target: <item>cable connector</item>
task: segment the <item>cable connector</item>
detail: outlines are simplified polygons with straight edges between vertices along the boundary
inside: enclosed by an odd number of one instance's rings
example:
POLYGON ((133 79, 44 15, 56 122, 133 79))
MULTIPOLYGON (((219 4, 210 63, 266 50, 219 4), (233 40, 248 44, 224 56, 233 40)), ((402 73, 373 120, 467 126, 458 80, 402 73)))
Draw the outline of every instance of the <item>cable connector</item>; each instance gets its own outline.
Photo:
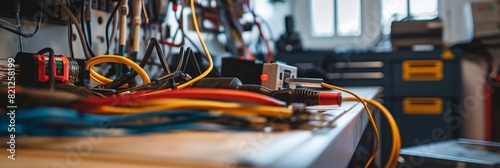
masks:
POLYGON ((228 77, 216 77, 211 78, 204 78, 191 87, 204 88, 224 88, 241 90, 253 92, 262 94, 284 101, 288 103, 303 103, 308 106, 317 105, 341 105, 342 101, 342 96, 340 92, 329 92, 327 91, 323 92, 302 88, 292 89, 272 90, 266 87, 261 85, 249 84, 242 84, 240 80, 236 78, 228 77))
POLYGON ((178 9, 178 4, 177 0, 173 0, 172 3, 173 3, 172 8, 172 9, 175 13, 178 9))
POLYGON ((284 82, 288 84, 291 88, 303 87, 312 88, 322 88, 321 84, 323 81, 323 79, 317 78, 285 78, 284 82))
POLYGON ((266 87, 259 85, 246 84, 236 87, 236 89, 254 92, 264 94, 277 99, 284 101, 288 103, 303 103, 308 106, 317 105, 341 105, 342 101, 342 97, 340 92, 321 92, 307 89, 303 88, 292 89, 272 90, 266 87))

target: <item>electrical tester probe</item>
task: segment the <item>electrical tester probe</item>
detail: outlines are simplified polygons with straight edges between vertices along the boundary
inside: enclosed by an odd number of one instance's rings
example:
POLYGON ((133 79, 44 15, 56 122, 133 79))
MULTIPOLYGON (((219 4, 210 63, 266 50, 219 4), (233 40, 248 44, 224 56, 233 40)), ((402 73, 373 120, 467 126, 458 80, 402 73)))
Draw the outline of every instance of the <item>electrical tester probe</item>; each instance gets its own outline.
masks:
POLYGON ((233 89, 253 92, 262 94, 284 101, 288 103, 303 103, 308 106, 317 105, 341 105, 342 101, 342 96, 340 92, 334 92, 318 91, 302 88, 291 89, 291 88, 284 89, 278 90, 272 90, 266 87, 261 85, 249 84, 243 84, 238 78, 226 77, 209 77, 201 80, 192 86, 196 88, 220 88, 233 89))

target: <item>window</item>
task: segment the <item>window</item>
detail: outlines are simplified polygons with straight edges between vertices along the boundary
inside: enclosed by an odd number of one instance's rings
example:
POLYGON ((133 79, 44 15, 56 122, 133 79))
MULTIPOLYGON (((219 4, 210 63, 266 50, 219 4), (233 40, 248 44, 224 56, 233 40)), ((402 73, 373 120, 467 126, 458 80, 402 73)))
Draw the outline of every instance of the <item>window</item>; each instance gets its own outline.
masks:
POLYGON ((310 0, 311 22, 312 20, 311 28, 312 32, 311 32, 314 37, 322 37, 345 36, 359 36, 361 33, 361 0, 310 0))
POLYGON ((296 21, 296 29, 300 34, 302 41, 303 48, 312 49, 333 49, 337 50, 352 49, 363 49, 372 45, 377 40, 381 33, 381 0, 296 0, 292 2, 293 15, 296 21))
POLYGON ((439 14, 439 9, 438 0, 382 0, 382 16, 381 23, 384 27, 383 34, 390 34, 390 26, 388 26, 392 21, 407 20, 429 20, 437 18, 439 14))

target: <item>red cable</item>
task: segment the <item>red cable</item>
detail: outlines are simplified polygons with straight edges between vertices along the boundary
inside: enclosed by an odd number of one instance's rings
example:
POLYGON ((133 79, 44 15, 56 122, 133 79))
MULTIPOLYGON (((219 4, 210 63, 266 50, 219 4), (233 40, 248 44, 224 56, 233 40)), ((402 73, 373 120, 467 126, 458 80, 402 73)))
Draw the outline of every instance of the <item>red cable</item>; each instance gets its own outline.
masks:
POLYGON ((81 112, 88 112, 92 110, 101 106, 108 105, 116 106, 119 105, 131 105, 140 103, 145 101, 159 99, 177 98, 200 99, 213 99, 233 101, 239 101, 246 102, 255 103, 263 105, 276 106, 282 106, 285 104, 278 100, 261 94, 245 91, 221 89, 188 88, 190 89, 186 89, 175 91, 161 91, 153 93, 146 95, 141 95, 145 92, 118 96, 113 96, 101 98, 88 98, 81 101, 74 105, 73 108, 74 109, 81 112))
POLYGON ((251 61, 255 61, 256 59, 256 58, 252 52, 244 45, 246 44, 242 44, 245 46, 243 46, 245 51, 250 58, 251 61))
POLYGON ((181 40, 183 41, 179 44, 176 44, 172 42, 168 42, 165 40, 161 40, 160 43, 164 45, 168 45, 170 47, 180 47, 184 46, 184 40, 181 40))

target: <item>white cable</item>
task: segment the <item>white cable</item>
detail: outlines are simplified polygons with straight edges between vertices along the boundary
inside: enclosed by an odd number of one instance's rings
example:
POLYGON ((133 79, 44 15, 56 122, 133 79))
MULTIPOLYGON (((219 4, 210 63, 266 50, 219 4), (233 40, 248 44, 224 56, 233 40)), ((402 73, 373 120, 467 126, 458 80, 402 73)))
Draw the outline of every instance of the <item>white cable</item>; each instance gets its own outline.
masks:
POLYGON ((133 22, 133 45, 133 52, 139 52, 140 46, 140 26, 142 22, 141 16, 142 12, 142 0, 133 0, 133 15, 134 13, 133 22))
POLYGON ((128 6, 128 0, 123 0, 120 10, 120 32, 119 41, 119 45, 125 46, 126 44, 127 28, 127 24, 128 6))

